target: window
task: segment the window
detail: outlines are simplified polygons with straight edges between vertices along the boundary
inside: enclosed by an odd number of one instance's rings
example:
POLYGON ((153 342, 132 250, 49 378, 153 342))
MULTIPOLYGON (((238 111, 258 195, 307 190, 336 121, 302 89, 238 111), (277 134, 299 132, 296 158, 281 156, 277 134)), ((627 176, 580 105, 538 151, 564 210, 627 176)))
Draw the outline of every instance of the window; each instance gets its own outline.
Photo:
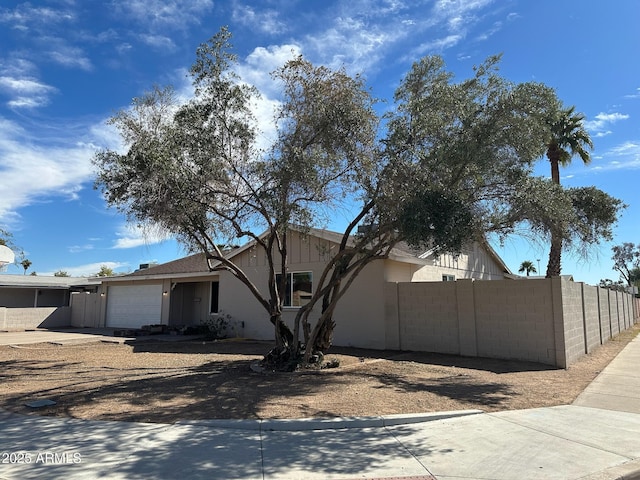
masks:
POLYGON ((455 281, 455 277, 456 276, 452 275, 443 274, 442 277, 442 281, 455 281))
POLYGON ((218 313, 219 305, 219 282, 211 282, 211 290, 210 309, 210 313, 218 313))
MULTIPOLYGON (((289 307, 298 307, 304 305, 311 299, 312 293, 312 272, 292 272, 287 274, 283 305, 289 307)), ((280 283, 281 274, 277 274, 276 278, 276 282, 280 283)))

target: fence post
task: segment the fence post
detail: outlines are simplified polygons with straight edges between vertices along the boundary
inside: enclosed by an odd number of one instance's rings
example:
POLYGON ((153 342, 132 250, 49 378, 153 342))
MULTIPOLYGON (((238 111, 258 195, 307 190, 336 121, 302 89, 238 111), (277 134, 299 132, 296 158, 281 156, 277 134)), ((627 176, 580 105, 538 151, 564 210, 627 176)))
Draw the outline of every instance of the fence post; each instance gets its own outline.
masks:
POLYGON ((550 282, 552 304, 554 336, 555 354, 555 365, 561 368, 567 368, 567 356, 564 325, 564 315, 562 291, 562 277, 557 276, 547 280, 550 282))
POLYGON ((393 350, 402 350, 402 337, 399 312, 398 289, 399 288, 398 283, 390 282, 386 282, 384 285, 385 324, 385 348, 393 350))
POLYGON ((467 356, 477 356, 477 341, 474 288, 474 283, 473 279, 460 279, 456 281, 456 299, 457 305, 458 327, 459 343, 460 355, 467 356))

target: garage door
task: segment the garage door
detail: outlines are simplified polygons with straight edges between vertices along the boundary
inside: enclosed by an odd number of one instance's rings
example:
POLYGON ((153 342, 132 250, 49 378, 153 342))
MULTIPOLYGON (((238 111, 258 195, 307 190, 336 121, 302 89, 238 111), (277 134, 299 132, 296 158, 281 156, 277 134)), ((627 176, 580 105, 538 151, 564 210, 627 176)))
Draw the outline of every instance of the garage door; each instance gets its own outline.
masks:
POLYGON ((118 328, 139 328, 143 325, 159 324, 161 320, 162 290, 162 284, 154 285, 114 286, 109 286, 107 294, 107 304, 106 323, 107 327, 118 328))

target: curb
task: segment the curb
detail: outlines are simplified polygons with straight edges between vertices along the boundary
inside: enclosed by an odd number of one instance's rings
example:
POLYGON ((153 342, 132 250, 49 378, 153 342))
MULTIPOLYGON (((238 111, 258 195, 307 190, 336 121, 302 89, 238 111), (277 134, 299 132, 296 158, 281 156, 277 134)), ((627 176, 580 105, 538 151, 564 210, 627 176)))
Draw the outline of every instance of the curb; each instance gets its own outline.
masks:
POLYGON ((359 428, 375 428, 427 422, 472 415, 483 414, 482 410, 462 410, 460 411, 442 412, 418 414, 403 414, 383 416, 359 417, 315 418, 291 419, 270 419, 240 420, 228 419, 194 420, 177 421, 174 425, 183 426, 201 426, 215 428, 223 428, 243 430, 268 431, 302 431, 359 428))
POLYGON ((640 480, 640 460, 636 459, 607 469, 581 478, 580 480, 640 480))

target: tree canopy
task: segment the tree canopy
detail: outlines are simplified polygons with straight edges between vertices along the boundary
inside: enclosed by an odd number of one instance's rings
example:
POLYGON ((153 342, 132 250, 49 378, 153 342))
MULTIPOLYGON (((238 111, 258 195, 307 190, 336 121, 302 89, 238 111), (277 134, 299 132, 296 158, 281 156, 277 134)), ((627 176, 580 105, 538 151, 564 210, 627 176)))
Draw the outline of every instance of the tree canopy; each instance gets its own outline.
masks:
POLYGON ((623 244, 613 246, 612 249, 613 254, 612 259, 614 263, 614 269, 618 271, 626 284, 630 286, 636 281, 640 280, 640 244, 636 245, 631 242, 624 242, 623 244))
POLYGON ((537 273, 537 270, 535 266, 532 261, 526 260, 520 264, 520 266, 518 272, 521 273, 526 273, 526 276, 529 276, 531 272, 532 273, 537 273))
POLYGON ((95 276, 100 277, 104 277, 113 276, 114 274, 113 269, 109 267, 106 265, 101 265, 100 269, 95 275, 95 276))

